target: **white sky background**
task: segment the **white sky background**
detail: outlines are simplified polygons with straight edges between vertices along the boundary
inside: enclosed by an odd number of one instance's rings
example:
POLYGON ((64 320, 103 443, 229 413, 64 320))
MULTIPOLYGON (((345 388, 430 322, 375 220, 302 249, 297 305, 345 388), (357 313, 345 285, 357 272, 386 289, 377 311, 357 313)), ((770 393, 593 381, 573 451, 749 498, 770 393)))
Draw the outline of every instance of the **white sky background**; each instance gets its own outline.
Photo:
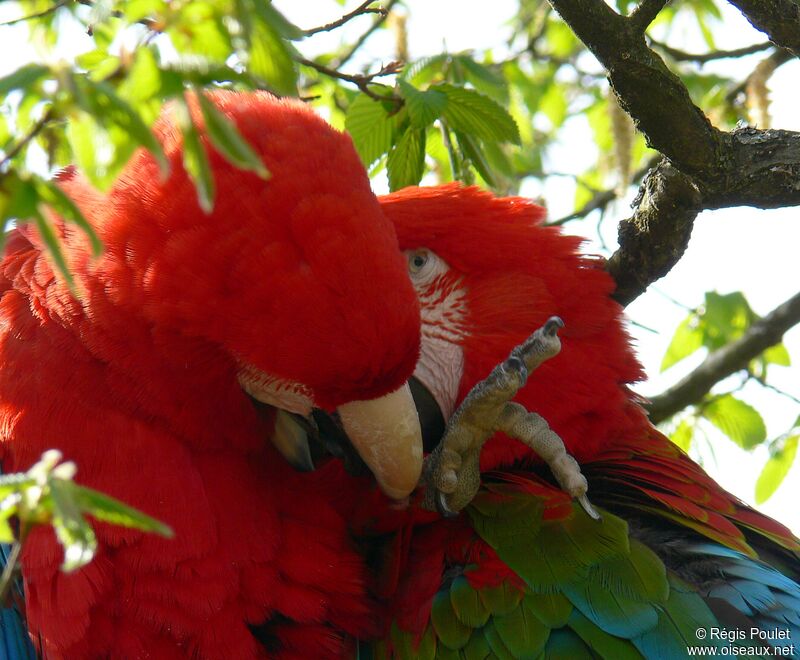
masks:
MULTIPOLYGON (((701 304, 705 290, 743 291, 756 312, 763 315, 795 293, 800 283, 797 246, 800 242, 800 210, 793 208, 770 211, 742 208, 702 213, 696 222, 689 249, 677 266, 626 310, 632 319, 657 331, 651 332, 631 326, 640 358, 650 379, 636 388, 643 394, 658 394, 702 361, 699 353, 661 375, 658 367, 674 330, 686 314, 686 310, 670 302, 662 293, 691 308, 701 304)), ((510 36, 508 21, 515 12, 517 0, 407 0, 410 56, 416 58, 441 52, 443 45, 450 51, 496 49, 510 36)), ((747 453, 716 432, 711 432, 715 457, 703 450, 701 457, 707 470, 726 488, 752 505, 756 480, 768 456, 766 446, 747 453)), ((771 79, 773 127, 800 131, 800 60, 781 66, 771 79)), ((550 151, 545 170, 580 173, 595 160, 593 139, 586 123, 573 120, 569 137, 550 151)), ((764 416, 770 440, 786 432, 800 412, 800 406, 788 399, 751 383, 736 395, 754 405, 764 416)), ((299 26, 306 28, 325 24, 358 4, 353 0, 343 9, 330 0, 274 0, 274 4, 299 26)), ((800 532, 800 456, 781 487, 760 509, 800 532)), ((533 181, 523 187, 523 194, 544 198, 552 218, 571 213, 575 194, 574 182, 564 177, 551 177, 543 186, 533 181)), ((27 43, 24 29, 0 29, 0 76, 37 57, 35 50, 27 43)), ((770 383, 800 399, 800 327, 795 327, 783 339, 796 365, 789 368, 771 366, 770 383)), ((368 26, 372 16, 360 17, 338 31, 316 35, 299 45, 307 57, 336 48, 342 41, 350 43, 368 26)), ((765 40, 733 9, 725 12, 725 28, 715 30, 718 49, 735 48, 765 40)), ((357 72, 360 64, 373 58, 389 60, 394 52, 393 38, 387 31, 378 31, 346 69, 357 72)), ((616 246, 616 220, 629 215, 628 199, 611 207, 602 228, 604 240, 611 250, 616 246)), ((705 70, 746 75, 757 63, 759 55, 706 65, 705 70)), ((668 40, 671 46, 701 53, 705 45, 691 29, 674 29, 668 40)), ((587 221, 567 224, 566 232, 583 234, 589 239, 588 250, 599 251, 594 216, 587 221)), ((62 46, 58 56, 68 59, 93 47, 90 39, 77 35, 62 46)), ((0 3, 0 21, 19 16, 13 3, 0 3)), ((374 182, 377 193, 386 191, 385 175, 374 182)))

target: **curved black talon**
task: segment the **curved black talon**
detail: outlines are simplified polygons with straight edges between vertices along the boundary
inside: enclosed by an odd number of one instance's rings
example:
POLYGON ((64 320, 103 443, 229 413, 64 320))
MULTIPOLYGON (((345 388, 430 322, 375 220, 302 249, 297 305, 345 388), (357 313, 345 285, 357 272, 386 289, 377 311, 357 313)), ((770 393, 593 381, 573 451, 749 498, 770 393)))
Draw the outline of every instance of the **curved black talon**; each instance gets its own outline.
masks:
POLYGON ((543 328, 543 334, 551 337, 556 335, 559 329, 564 327, 564 322, 560 317, 556 316, 551 316, 546 322, 543 328))
POLYGON ((457 517, 458 513, 450 510, 446 502, 445 495, 442 491, 438 490, 434 499, 437 511, 443 518, 447 518, 449 519, 457 517))

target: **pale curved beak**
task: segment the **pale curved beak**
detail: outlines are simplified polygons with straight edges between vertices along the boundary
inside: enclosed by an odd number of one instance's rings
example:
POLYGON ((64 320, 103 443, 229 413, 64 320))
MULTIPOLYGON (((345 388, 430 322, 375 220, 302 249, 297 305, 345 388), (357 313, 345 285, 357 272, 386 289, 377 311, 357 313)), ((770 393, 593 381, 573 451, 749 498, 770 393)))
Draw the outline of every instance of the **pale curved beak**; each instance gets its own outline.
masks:
POLYGON ((407 383, 397 390, 374 400, 348 402, 338 407, 338 413, 344 430, 361 457, 371 470, 383 492, 389 497, 400 500, 408 496, 415 488, 421 475, 423 455, 422 435, 418 416, 409 385, 407 383))

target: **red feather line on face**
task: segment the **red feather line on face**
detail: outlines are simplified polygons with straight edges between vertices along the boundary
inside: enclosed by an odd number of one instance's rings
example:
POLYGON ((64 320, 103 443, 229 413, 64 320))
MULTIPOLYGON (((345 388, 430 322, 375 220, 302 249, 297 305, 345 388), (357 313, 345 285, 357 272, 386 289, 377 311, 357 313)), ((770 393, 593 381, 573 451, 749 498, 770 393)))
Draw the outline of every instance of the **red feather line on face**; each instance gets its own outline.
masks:
POLYGON ((205 141, 218 192, 213 213, 203 214, 181 160, 181 139, 167 112, 154 128, 171 164, 171 178, 162 182, 152 156, 138 151, 107 197, 91 189, 79 173, 67 172, 59 181, 103 238, 106 252, 94 261, 82 232, 53 218, 82 295, 77 301, 53 272, 37 233, 24 226, 8 243, 0 287, 0 433, 4 471, 27 469, 44 450, 55 445, 79 465, 78 481, 104 491, 172 525, 176 535, 171 542, 99 523, 100 553, 87 569, 72 575, 59 574, 60 551, 49 530, 35 529, 26 544, 24 560, 28 621, 53 657, 262 657, 264 651, 248 626, 270 622, 261 633, 274 653, 290 652, 306 658, 347 652, 346 634, 364 636, 372 629, 364 568, 335 497, 348 481, 336 463, 311 477, 295 473, 268 444, 273 421, 260 417, 236 381, 239 361, 312 388, 317 405, 333 407, 354 399, 370 399, 396 389, 413 372, 419 339, 419 311, 392 228, 381 212, 349 138, 334 131, 300 102, 277 100, 265 94, 242 95, 221 92, 211 95, 263 158, 273 176, 267 183, 230 165, 205 141))

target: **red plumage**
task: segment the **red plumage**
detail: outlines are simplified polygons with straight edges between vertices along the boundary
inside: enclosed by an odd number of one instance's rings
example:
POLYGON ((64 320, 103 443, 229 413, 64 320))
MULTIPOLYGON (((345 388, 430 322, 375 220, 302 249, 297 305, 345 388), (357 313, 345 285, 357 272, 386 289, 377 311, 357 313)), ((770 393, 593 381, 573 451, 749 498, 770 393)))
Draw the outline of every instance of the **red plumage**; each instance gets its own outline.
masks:
MULTIPOLYGON (((588 496, 635 517, 652 513, 751 556, 757 556, 752 544, 775 544, 776 551, 798 552, 800 545, 789 529, 758 513, 722 489, 704 471, 650 424, 638 399, 628 388, 644 375, 633 353, 620 306, 609 297, 615 285, 598 260, 579 254, 580 239, 563 235, 559 228, 542 226, 543 209, 522 198, 496 198, 486 192, 453 184, 431 188, 408 188, 381 198, 382 208, 395 225, 402 250, 432 250, 449 270, 429 286, 463 291, 462 317, 447 321, 463 353, 464 366, 458 386, 458 401, 508 355, 510 350, 554 314, 564 319, 561 353, 540 366, 514 399, 545 418, 579 462, 591 485, 588 496)), ((414 587, 400 583, 389 605, 401 628, 421 635, 428 621, 432 597, 447 576, 442 574, 447 566, 467 566, 475 587, 518 579, 476 534, 467 515, 452 521, 415 521, 397 533, 405 536, 404 552, 392 556, 407 569, 398 569, 414 587)), ((498 434, 482 449, 481 466, 484 482, 504 482, 520 493, 533 494, 544 506, 543 520, 569 518, 573 508, 568 496, 539 475, 544 475, 540 459, 521 443, 498 434)), ((440 316, 425 313, 425 299, 436 300, 430 289, 423 291, 423 321, 440 316)), ((423 356, 425 337, 440 330, 423 330, 423 356)))
POLYGON ((272 175, 268 183, 227 163, 204 139, 218 191, 213 213, 203 214, 181 160, 181 137, 167 110, 155 127, 172 169, 164 182, 153 157, 139 150, 107 196, 92 190, 79 174, 67 173, 59 184, 80 207, 105 244, 105 253, 94 260, 83 232, 54 218, 81 295, 77 299, 52 269, 38 233, 25 226, 11 239, 2 265, 3 291, 0 301, 0 422, 4 472, 27 469, 45 449, 56 447, 79 466, 78 480, 123 500, 174 527, 173 541, 97 523, 100 551, 89 567, 69 576, 59 572, 61 552, 50 529, 35 529, 25 544, 23 563, 29 627, 46 657, 261 658, 267 650, 280 657, 336 656, 348 649, 347 635, 363 635, 374 627, 365 593, 365 570, 333 497, 344 475, 336 464, 311 477, 294 472, 269 444, 272 420, 259 415, 236 379, 243 363, 283 380, 302 383, 320 408, 383 395, 403 384, 417 359, 419 312, 391 226, 382 214, 349 138, 333 130, 299 102, 277 100, 265 94, 216 93, 212 98, 262 157, 272 175))

